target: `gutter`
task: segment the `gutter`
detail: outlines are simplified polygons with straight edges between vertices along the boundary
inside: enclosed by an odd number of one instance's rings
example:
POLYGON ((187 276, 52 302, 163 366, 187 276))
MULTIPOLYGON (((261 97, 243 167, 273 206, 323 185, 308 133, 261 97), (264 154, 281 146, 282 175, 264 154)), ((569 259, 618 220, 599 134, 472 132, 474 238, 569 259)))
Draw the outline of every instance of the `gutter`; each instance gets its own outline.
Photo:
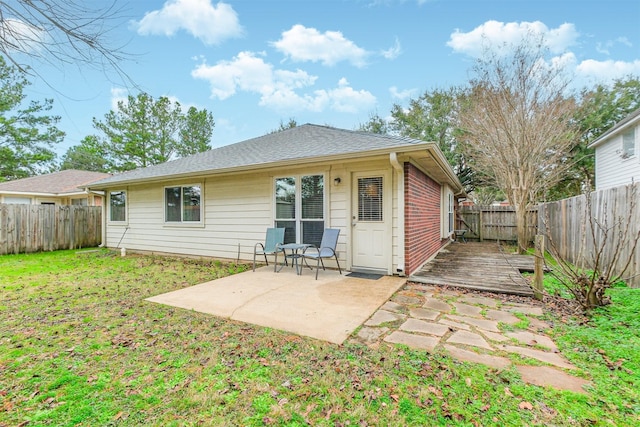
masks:
POLYGON ((400 244, 398 246, 398 261, 396 269, 396 273, 401 276, 405 276, 405 225, 405 212, 404 205, 405 201, 404 186, 404 169, 398 160, 396 152, 391 152, 389 155, 390 162, 393 168, 397 173, 397 182, 398 216, 398 223, 403 226, 398 227, 398 240, 400 244))
POLYGON ((202 169, 181 173, 172 173, 164 175, 158 175, 149 177, 125 179, 109 181, 112 178, 106 178, 104 184, 100 181, 85 186, 89 189, 103 190, 109 188, 115 188, 127 185, 134 185, 159 182, 169 179, 177 180, 206 175, 217 175, 238 173, 296 165, 297 166, 322 162, 334 162, 342 160, 346 160, 361 159, 364 153, 367 157, 381 156, 385 156, 392 152, 400 152, 407 154, 414 152, 426 151, 431 153, 431 149, 435 144, 431 142, 425 142, 418 144, 410 144, 389 148, 390 147, 366 151, 362 151, 326 156, 296 158, 262 163, 258 163, 214 169, 202 169))

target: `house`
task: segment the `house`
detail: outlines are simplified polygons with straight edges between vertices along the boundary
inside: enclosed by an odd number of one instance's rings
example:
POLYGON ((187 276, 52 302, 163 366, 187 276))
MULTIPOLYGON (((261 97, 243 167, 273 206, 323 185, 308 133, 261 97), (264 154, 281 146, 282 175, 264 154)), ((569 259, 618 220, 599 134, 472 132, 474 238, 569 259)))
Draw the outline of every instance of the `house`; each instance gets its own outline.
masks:
POLYGON ((640 109, 637 109, 607 131, 590 144, 588 148, 595 148, 595 170, 596 190, 600 190, 629 184, 640 181, 640 109))
POLYGON ((454 206, 456 196, 464 194, 462 186, 436 144, 406 138, 344 130, 323 126, 307 124, 169 162, 116 175, 90 185, 91 190, 105 191, 103 240, 108 248, 123 247, 130 250, 248 260, 252 259, 255 242, 264 241, 266 227, 286 227, 285 242, 318 244, 325 228, 340 228, 338 251, 341 265, 352 271, 405 275, 412 273, 450 241, 454 226, 454 206))
POLYGON ((111 176, 112 174, 77 170, 66 170, 58 172, 41 175, 0 183, 0 203, 13 204, 46 204, 65 205, 98 206, 102 205, 103 193, 87 192, 86 186, 94 182, 111 176))

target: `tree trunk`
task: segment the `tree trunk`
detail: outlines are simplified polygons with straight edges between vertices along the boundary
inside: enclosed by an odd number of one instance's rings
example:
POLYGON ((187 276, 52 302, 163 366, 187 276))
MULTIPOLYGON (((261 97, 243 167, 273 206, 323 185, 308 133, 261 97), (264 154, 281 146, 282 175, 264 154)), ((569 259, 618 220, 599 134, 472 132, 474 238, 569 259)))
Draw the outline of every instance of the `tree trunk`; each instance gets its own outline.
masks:
POLYGON ((517 240, 519 254, 525 254, 527 249, 529 245, 529 236, 527 216, 527 208, 518 203, 515 207, 516 211, 517 240))

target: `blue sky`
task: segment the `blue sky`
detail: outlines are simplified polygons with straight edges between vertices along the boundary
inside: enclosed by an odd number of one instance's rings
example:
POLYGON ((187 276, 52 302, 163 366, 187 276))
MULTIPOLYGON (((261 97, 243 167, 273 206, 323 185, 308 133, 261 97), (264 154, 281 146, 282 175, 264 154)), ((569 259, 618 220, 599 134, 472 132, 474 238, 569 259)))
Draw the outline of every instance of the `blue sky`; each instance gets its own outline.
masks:
MULTIPOLYGON (((515 42, 530 30, 544 34, 556 59, 562 60, 578 85, 605 83, 630 74, 640 76, 640 2, 623 0, 495 0, 366 0, 284 1, 140 0, 123 3, 122 19, 111 34, 112 43, 132 55, 121 66, 128 76, 153 97, 167 96, 187 107, 207 108, 216 120, 212 143, 216 147, 266 134, 293 117, 298 124, 313 123, 354 130, 374 113, 386 117, 394 104, 404 105, 428 90, 464 84, 469 80, 471 68, 484 39, 492 43, 515 42)), ((54 98, 54 113, 61 116, 59 127, 68 134, 57 150, 60 155, 87 135, 95 133, 91 118, 102 119, 118 100, 140 91, 134 87, 127 87, 117 75, 71 65, 54 67, 42 64, 37 69, 47 82, 33 79, 27 95, 33 99, 54 98)))

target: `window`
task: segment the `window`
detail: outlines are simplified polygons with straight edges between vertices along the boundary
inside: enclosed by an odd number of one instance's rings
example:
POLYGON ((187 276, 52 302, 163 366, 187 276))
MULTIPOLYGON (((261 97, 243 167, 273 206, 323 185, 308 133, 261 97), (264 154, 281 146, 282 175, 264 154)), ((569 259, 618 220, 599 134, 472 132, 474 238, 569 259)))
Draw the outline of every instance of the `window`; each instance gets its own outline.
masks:
POLYGON ((623 140, 622 155, 623 158, 629 158, 635 154, 635 133, 633 128, 631 130, 623 134, 622 139, 623 140))
POLYGON ((165 222, 185 222, 189 223, 200 222, 202 217, 201 212, 201 187, 197 185, 187 186, 165 187, 165 222))
POLYGON ((85 198, 77 199, 71 199, 71 204, 74 206, 87 206, 87 199, 85 198))
POLYGON ((324 228, 324 175, 309 175, 279 178, 275 179, 275 227, 285 228, 285 243, 309 243, 318 246, 320 245, 324 228))
POLYGON ((449 230, 449 234, 451 234, 454 230, 454 197, 453 195, 450 191, 448 194, 448 216, 449 230))
POLYGON ((110 191, 109 194, 109 217, 110 221, 115 222, 126 222, 126 191, 110 191))
POLYGON ((358 221, 369 222, 379 222, 383 221, 383 177, 370 177, 368 178, 358 178, 358 221))
POLYGON ((3 203, 8 204, 28 204, 32 203, 30 198, 20 197, 11 197, 5 196, 4 199, 3 203))

